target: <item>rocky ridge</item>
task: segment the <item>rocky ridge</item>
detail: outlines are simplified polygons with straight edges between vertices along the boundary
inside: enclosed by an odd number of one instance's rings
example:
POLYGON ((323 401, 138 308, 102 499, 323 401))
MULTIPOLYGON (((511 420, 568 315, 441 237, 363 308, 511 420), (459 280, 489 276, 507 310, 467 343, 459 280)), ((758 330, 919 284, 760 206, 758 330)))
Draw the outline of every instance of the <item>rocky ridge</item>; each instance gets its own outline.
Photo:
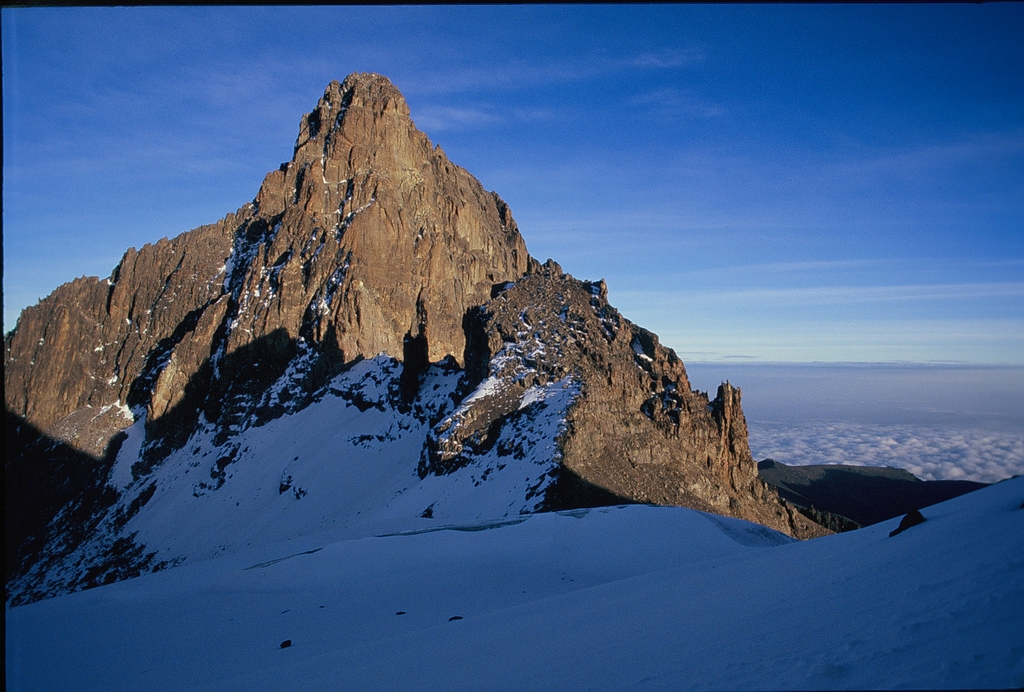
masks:
MULTIPOLYGON (((127 253, 108 279, 78 278, 23 312, 15 329, 5 337, 5 404, 10 427, 28 426, 65 451, 105 461, 107 473, 129 453, 120 449, 129 426, 143 426, 130 454, 132 484, 121 484, 117 502, 139 513, 146 477, 203 431, 219 450, 246 429, 301 411, 319 402, 332 381, 362 360, 386 354, 402 362, 397 392, 382 405, 397 411, 413 410, 432 362, 460 372, 449 415, 440 407, 410 468, 422 479, 448 475, 475 463, 504 439, 504 451, 514 459, 517 441, 501 433, 543 387, 559 381, 578 390, 551 440, 551 473, 538 509, 592 502, 596 498, 674 504, 750 519, 802 538, 823 533, 759 482, 749 451, 738 389, 724 383, 714 400, 691 390, 682 362, 651 333, 625 320, 608 302, 603 283, 577 282, 552 262, 542 265, 530 257, 507 204, 447 158, 412 122, 405 99, 385 77, 356 74, 330 84, 314 110, 302 118, 292 161, 267 175, 254 201, 218 222, 127 253)), ((8 576, 28 570, 32 560, 23 554, 8 566, 8 576)), ((21 451, 4 463, 35 464, 21 451)), ((53 516, 46 520, 51 542, 59 535, 53 516)))

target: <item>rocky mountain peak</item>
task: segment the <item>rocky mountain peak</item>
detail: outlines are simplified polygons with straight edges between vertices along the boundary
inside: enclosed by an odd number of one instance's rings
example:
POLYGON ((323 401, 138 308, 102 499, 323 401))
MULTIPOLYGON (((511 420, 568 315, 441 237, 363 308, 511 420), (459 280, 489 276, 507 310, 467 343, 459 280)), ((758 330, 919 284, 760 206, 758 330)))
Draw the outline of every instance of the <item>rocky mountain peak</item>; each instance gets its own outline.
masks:
POLYGON ((315 529, 317 516, 344 520, 488 517, 617 502, 673 504, 750 519, 799 537, 824 531, 796 514, 756 477, 738 390, 725 382, 714 399, 692 389, 677 354, 608 305, 606 283, 576 280, 551 260, 542 265, 530 257, 508 205, 448 157, 415 127, 402 94, 381 75, 357 74, 329 85, 314 109, 301 118, 293 158, 266 176, 253 202, 213 224, 127 252, 108 279, 78 278, 26 310, 5 340, 6 472, 9 527, 8 574, 19 574, 21 599, 101 583, 207 554, 211 546, 241 538, 216 535, 228 494, 248 527, 267 526, 268 517, 292 517, 275 529, 283 537, 315 529))
MULTIPOLYGON (((306 328, 305 338, 321 342, 333 328, 334 344, 347 357, 402 352, 404 337, 421 335, 428 320, 433 333, 427 340, 427 355, 434 361, 447 355, 462 360, 461 317, 467 307, 486 300, 493 284, 515 279, 527 270, 529 255, 506 204, 493 193, 486 192, 475 178, 453 163, 413 123, 403 96, 381 75, 354 74, 340 84, 332 82, 314 110, 302 118, 293 160, 267 176, 256 199, 258 216, 272 226, 274 236, 268 247, 275 263, 268 267, 283 283, 290 273, 298 272, 302 283, 321 291, 315 309, 300 315, 297 304, 286 330, 293 335, 306 328)), ((312 294, 306 293, 299 298, 308 308, 312 294)))
MULTIPOLYGON (((356 74, 329 85, 316 108, 301 119, 293 160, 267 175, 253 203, 215 224, 127 253, 108 280, 85 279, 61 287, 39 305, 27 309, 6 342, 7 408, 43 430, 67 427, 61 421, 84 407, 145 406, 151 426, 181 407, 188 420, 166 419, 183 434, 196 422, 191 414, 203 402, 188 400, 190 389, 211 403, 204 412, 210 420, 249 411, 245 406, 236 412, 230 402, 250 399, 302 354, 306 365, 295 395, 310 394, 353 359, 387 353, 403 359, 410 339, 431 363, 449 356, 461 362, 465 346, 461 320, 469 308, 487 301, 494 284, 518 279, 529 268, 529 253, 506 204, 445 156, 413 123, 403 96, 384 76, 356 74), (257 368, 231 368, 229 355, 243 351, 257 368)), ((117 428, 108 418, 90 437, 107 440, 117 428)))

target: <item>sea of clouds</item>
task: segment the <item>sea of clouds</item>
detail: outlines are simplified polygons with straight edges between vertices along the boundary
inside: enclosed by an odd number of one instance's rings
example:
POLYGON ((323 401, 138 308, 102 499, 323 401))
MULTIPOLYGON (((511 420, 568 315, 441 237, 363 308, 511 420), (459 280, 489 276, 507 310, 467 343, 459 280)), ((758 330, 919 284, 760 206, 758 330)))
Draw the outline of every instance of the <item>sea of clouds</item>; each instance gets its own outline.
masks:
POLYGON ((714 393, 718 383, 727 379, 741 388, 743 408, 748 422, 751 452, 758 461, 768 457, 789 465, 840 464, 901 467, 925 480, 972 480, 991 483, 1024 473, 1024 368, 876 364, 817 364, 687 363, 687 370, 693 387, 714 393))
POLYGON ((923 480, 971 480, 990 483, 1024 473, 1024 440, 1019 433, 980 428, 952 429, 921 425, 897 424, 825 423, 791 424, 751 422, 749 426, 751 451, 756 459, 770 458, 789 465, 826 464, 844 464, 866 466, 890 466, 904 468, 923 480))

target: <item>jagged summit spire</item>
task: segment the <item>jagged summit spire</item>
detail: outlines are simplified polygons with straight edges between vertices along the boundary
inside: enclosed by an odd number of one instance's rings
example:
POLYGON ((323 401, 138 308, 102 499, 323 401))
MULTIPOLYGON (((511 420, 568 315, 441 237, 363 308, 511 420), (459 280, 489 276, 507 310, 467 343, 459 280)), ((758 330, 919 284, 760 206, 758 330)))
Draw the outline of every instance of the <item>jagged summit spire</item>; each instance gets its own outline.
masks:
POLYGON ((272 229, 282 224, 271 241, 271 259, 288 256, 280 270, 282 302, 286 289, 304 286, 297 303, 285 310, 285 330, 318 342, 326 338, 329 325, 336 345, 347 358, 384 352, 401 356, 405 336, 419 336, 430 323, 427 345, 431 362, 449 355, 461 361, 464 342, 460 321, 468 308, 488 300, 492 284, 515 279, 527 271, 529 255, 506 204, 495 194, 486 192, 474 177, 454 164, 414 125, 404 98, 389 80, 381 75, 358 73, 329 85, 315 108, 301 119, 293 160, 267 176, 256 199, 259 217, 272 229))
POLYGON ((337 145, 337 138, 349 144, 373 142, 405 129, 415 129, 404 97, 388 78, 374 73, 352 73, 343 82, 331 81, 314 109, 303 117, 296 141, 293 162, 305 159, 300 153, 308 149, 314 157, 323 156, 329 158, 345 149, 337 145), (384 121, 392 127, 383 126, 384 121))

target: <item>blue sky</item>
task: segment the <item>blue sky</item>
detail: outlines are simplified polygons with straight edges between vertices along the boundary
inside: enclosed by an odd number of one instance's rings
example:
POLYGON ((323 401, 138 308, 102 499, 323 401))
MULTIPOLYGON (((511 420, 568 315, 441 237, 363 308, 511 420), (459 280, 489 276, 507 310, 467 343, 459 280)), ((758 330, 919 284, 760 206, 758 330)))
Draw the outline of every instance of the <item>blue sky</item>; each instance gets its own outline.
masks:
POLYGON ((417 125, 459 163, 508 201, 533 255, 554 258, 575 277, 608 280, 610 299, 627 317, 655 331, 687 361, 897 361, 1024 365, 1024 46, 1024 4, 937 6, 519 6, 319 8, 68 8, 3 10, 4 182, 4 330, 10 329, 21 309, 77 275, 108 276, 124 251, 214 221, 252 199, 264 174, 290 158, 300 116, 312 108, 328 82, 358 70, 385 73, 404 92, 417 125))

